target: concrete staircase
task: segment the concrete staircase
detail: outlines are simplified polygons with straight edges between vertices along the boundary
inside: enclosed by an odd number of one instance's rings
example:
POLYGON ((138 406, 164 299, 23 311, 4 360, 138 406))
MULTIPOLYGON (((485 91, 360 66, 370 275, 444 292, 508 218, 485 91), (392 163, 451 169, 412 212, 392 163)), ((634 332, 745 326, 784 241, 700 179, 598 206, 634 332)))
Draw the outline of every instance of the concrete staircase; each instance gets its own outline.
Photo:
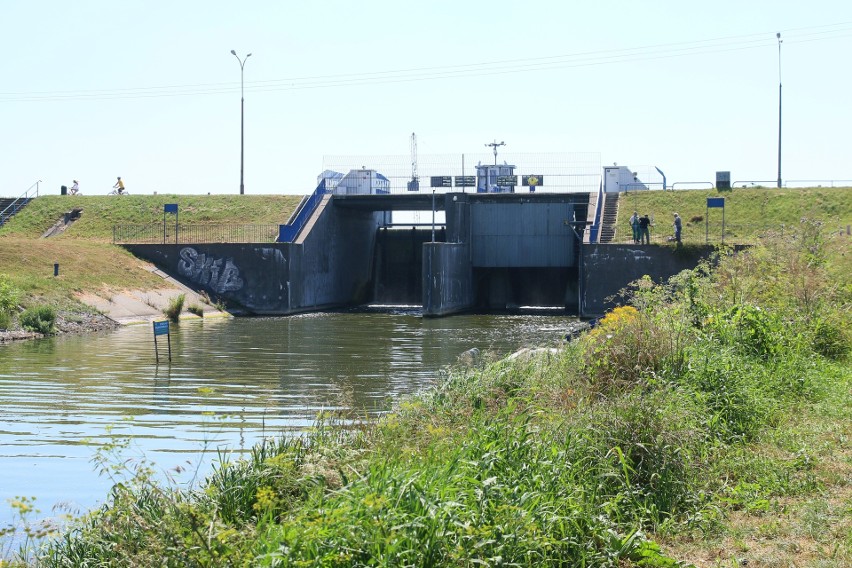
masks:
POLYGON ((31 198, 24 197, 22 198, 0 198, 0 227, 1 227, 22 208, 28 204, 31 198))
POLYGON ((619 199, 620 193, 615 192, 611 193, 606 193, 603 208, 601 225, 598 243, 612 243, 615 239, 618 222, 618 217, 619 199))

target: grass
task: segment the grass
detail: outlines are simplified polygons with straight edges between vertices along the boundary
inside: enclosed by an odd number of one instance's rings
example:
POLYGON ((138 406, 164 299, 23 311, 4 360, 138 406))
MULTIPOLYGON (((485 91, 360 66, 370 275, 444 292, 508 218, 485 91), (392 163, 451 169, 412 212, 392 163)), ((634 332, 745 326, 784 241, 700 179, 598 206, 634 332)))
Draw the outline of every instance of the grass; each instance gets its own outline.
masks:
POLYGON ((307 437, 269 440, 255 448, 248 459, 231 461, 225 455, 204 484, 187 490, 154 484, 146 467, 115 487, 106 505, 30 558, 45 566, 89 565, 416 566, 520 565, 601 566, 847 566, 852 559, 849 516, 852 472, 849 395, 852 390, 852 289, 835 285, 820 249, 827 243, 800 235, 737 254, 722 250, 716 262, 682 273, 664 285, 643 284, 635 289, 629 304, 605 316, 594 330, 552 352, 453 369, 439 386, 401 402, 392 414, 367 423, 349 415, 322 416, 307 437), (839 335, 828 350, 821 340, 823 321, 835 321, 839 335), (798 283, 807 274, 807 295, 798 283))
POLYGON ((658 234, 672 234, 673 213, 678 212, 683 221, 684 240, 704 240, 707 220, 709 216, 711 242, 717 242, 721 235, 722 209, 707 209, 705 200, 709 197, 726 197, 725 216, 726 242, 732 243, 743 242, 752 243, 757 241, 757 237, 768 230, 779 232, 786 228, 787 232, 793 231, 803 217, 825 221, 826 231, 839 233, 852 223, 852 188, 754 189, 737 189, 729 192, 719 192, 715 190, 661 191, 635 191, 622 194, 620 198, 617 240, 623 241, 631 235, 628 220, 634 210, 652 217, 656 225, 654 232, 658 234))
MULTIPOLYGON (((23 293, 21 303, 26 307, 42 302, 78 311, 87 310, 74 299, 80 293, 122 290, 132 283, 134 288, 150 290, 162 288, 165 282, 145 269, 144 264, 121 248, 111 244, 113 224, 162 223, 164 203, 178 203, 181 223, 274 224, 285 222, 300 200, 300 196, 181 196, 173 195, 139 196, 131 195, 120 198, 105 196, 44 196, 32 201, 8 223, 0 229, 0 273, 7 275, 12 285, 23 293), (59 236, 46 239, 38 238, 73 207, 83 208, 81 218, 59 236), (54 263, 59 263, 59 276, 53 277, 54 263)), ((170 214, 168 221, 174 222, 170 214)))
MULTIPOLYGON (((12 221, 0 229, 0 238, 7 236, 29 238, 37 238, 67 212, 74 208, 82 208, 82 216, 63 233, 60 239, 83 239, 112 242, 113 225, 163 223, 163 204, 176 203, 179 207, 179 220, 181 224, 284 224, 302 197, 293 195, 272 196, 178 195, 164 195, 148 196, 130 195, 119 198, 112 196, 43 196, 32 201, 14 217, 12 221)), ((174 223, 174 215, 167 214, 166 223, 174 223)))

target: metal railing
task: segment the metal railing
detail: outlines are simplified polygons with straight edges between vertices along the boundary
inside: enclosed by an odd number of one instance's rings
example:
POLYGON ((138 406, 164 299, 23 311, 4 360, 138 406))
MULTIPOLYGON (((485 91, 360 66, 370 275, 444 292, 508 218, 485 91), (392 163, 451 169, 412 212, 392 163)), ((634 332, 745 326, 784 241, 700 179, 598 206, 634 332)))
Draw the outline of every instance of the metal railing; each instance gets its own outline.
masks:
POLYGON ((194 244, 227 243, 270 243, 275 242, 279 231, 279 225, 242 225, 220 224, 171 224, 154 223, 150 224, 113 225, 113 243, 118 244, 194 244))
POLYGON ((278 229, 277 242, 292 242, 301 230, 320 202, 323 196, 329 192, 326 189, 326 180, 323 179, 308 199, 302 201, 299 207, 294 213, 287 224, 280 225, 278 229))
POLYGON ((14 215, 32 199, 38 196, 38 191, 41 180, 39 180, 34 183, 18 197, 12 199, 10 203, 0 211, 0 228, 14 215), (33 188, 35 189, 33 193, 33 188))

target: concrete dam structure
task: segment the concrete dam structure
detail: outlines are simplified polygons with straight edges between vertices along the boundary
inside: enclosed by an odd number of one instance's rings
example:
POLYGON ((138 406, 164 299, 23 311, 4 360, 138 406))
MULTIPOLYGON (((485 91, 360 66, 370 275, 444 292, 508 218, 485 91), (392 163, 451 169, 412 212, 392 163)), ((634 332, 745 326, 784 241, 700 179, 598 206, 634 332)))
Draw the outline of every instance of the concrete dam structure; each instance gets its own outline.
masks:
POLYGON ((485 193, 331 195, 321 185, 294 214, 289 223, 280 227, 279 243, 129 244, 123 246, 194 288, 247 313, 261 315, 283 315, 368 304, 421 306, 423 316, 441 316, 467 311, 512 311, 527 307, 557 308, 569 314, 592 317, 599 316, 612 304, 605 299, 645 273, 657 279, 694 266, 697 259, 674 256, 668 247, 613 245, 596 245, 589 235, 595 228, 600 193, 485 193), (442 211, 446 221, 440 226, 389 223, 394 211, 442 211))

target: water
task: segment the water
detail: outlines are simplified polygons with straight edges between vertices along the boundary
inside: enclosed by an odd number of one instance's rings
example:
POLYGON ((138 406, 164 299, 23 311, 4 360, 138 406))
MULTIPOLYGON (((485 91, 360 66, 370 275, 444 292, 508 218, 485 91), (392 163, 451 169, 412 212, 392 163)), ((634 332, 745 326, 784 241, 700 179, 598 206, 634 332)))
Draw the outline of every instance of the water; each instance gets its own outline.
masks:
MULTIPOLYGON (((171 327, 172 362, 168 362, 166 336, 159 336, 160 364, 156 365, 152 330, 149 325, 130 326, 108 333, 61 337, 0 345, 0 500, 21 496, 34 496, 43 517, 66 511, 80 513, 103 501, 113 481, 97 474, 92 459, 99 446, 116 436, 130 440, 120 458, 152 460, 161 473, 181 465, 186 471, 177 480, 188 484, 194 475, 204 477, 217 450, 244 451, 266 436, 299 431, 311 425, 320 409, 355 408, 365 415, 385 412, 399 396, 436 384, 444 367, 454 363, 461 352, 474 347, 503 354, 528 345, 554 345, 570 329, 573 319, 553 316, 493 316, 475 315, 428 319, 402 311, 394 313, 325 313, 283 318, 222 319, 184 322, 171 327)), ((12 510, 0 501, 0 528, 13 521, 12 510)))

